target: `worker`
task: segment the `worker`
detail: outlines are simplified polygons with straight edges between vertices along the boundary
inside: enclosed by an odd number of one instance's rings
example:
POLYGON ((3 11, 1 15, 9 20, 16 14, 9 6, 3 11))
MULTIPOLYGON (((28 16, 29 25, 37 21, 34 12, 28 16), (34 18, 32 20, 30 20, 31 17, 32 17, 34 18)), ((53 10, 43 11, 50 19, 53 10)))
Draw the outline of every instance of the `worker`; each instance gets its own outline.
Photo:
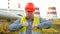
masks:
POLYGON ((18 34, 41 34, 42 29, 46 28, 47 29, 51 27, 52 26, 52 22, 49 20, 42 19, 41 17, 39 18, 36 16, 34 16, 35 8, 34 4, 31 2, 27 3, 27 4, 25 8, 26 16, 21 17, 23 18, 18 19, 13 23, 9 26, 9 30, 13 32, 16 31, 17 32, 18 30, 18 34))

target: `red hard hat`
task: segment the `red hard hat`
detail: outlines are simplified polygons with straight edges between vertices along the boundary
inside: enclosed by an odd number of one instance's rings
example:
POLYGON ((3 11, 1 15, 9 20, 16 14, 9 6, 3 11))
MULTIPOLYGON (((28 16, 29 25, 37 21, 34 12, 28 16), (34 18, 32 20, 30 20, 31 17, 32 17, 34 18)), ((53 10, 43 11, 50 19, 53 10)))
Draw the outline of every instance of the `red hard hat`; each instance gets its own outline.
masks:
POLYGON ((34 4, 30 2, 26 5, 25 10, 27 11, 31 11, 31 12, 35 10, 34 4))

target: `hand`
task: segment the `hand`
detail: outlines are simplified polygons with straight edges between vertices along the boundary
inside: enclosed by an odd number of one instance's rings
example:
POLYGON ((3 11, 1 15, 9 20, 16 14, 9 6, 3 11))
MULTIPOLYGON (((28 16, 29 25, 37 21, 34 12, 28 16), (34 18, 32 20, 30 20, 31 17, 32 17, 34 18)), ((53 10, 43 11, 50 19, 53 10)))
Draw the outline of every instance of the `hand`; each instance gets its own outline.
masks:
POLYGON ((27 28, 28 24, 27 22, 26 22, 22 24, 22 26, 26 26, 27 28))
POLYGON ((32 30, 36 30, 37 28, 37 26, 32 26, 32 30))

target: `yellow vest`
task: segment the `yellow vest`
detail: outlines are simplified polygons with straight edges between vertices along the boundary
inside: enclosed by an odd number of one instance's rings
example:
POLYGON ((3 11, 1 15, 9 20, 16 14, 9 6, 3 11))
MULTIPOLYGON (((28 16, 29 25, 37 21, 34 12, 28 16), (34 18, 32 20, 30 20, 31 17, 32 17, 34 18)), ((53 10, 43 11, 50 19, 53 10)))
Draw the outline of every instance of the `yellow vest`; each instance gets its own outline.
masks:
MULTIPOLYGON (((40 18, 39 18, 35 16, 34 17, 34 18, 32 26, 35 25, 39 25, 40 23, 40 18)), ((25 23, 26 21, 26 16, 25 16, 21 18, 20 23, 21 24, 25 23)), ((26 32, 27 27, 26 29, 25 25, 23 28, 19 29, 19 32, 26 32)), ((36 30, 32 30, 32 32, 41 32, 41 29, 37 28, 36 30)), ((17 34, 17 33, 16 32, 16 34, 17 34)))

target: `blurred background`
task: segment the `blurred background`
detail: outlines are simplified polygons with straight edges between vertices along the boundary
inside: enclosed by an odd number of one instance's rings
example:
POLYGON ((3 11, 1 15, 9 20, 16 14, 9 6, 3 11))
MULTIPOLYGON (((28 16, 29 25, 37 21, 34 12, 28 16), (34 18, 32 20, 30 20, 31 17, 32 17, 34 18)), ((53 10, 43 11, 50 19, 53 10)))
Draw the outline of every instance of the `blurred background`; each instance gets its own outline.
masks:
POLYGON ((35 14, 34 15, 38 17, 40 17, 47 20, 51 20, 53 24, 51 28, 47 29, 42 29, 42 33, 45 34, 60 34, 60 3, 59 5, 60 1, 60 0, 0 0, 0 34, 15 34, 17 32, 10 32, 8 28, 10 24, 11 24, 19 18, 22 18, 20 17, 25 16, 25 7, 28 2, 30 2, 34 3, 35 7, 35 14))

